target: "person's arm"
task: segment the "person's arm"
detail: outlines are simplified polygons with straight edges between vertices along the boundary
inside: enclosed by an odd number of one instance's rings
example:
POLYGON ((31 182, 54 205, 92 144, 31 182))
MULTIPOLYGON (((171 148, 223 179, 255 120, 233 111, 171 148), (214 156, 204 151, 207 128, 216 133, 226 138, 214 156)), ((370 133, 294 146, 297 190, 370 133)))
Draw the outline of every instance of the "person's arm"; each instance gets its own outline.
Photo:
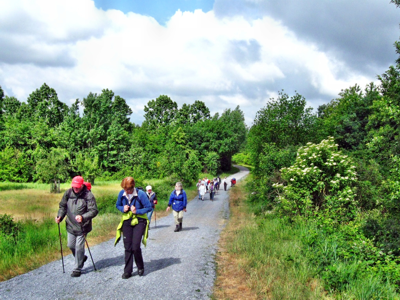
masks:
POLYGON ((144 214, 151 211, 152 209, 151 203, 146 195, 143 191, 138 190, 138 197, 139 201, 143 207, 139 209, 136 206, 136 214, 144 214))
POLYGON ((96 201, 94 196, 90 191, 89 193, 86 200, 87 204, 87 207, 88 211, 82 215, 83 221, 81 222, 85 222, 93 218, 98 214, 98 210, 96 201))
POLYGON ((187 200, 186 192, 183 190, 182 189, 183 199, 183 203, 185 212, 186 212, 187 200))
POLYGON ((68 189, 64 194, 59 204, 59 208, 58 213, 56 218, 56 222, 61 222, 67 213, 67 206, 69 191, 68 189))
POLYGON ((172 192, 170 196, 168 205, 166 211, 169 211, 171 207, 174 197, 174 192, 172 192))
POLYGON ((123 213, 124 213, 124 206, 122 200, 122 196, 124 191, 123 190, 119 192, 116 204, 116 208, 123 213))

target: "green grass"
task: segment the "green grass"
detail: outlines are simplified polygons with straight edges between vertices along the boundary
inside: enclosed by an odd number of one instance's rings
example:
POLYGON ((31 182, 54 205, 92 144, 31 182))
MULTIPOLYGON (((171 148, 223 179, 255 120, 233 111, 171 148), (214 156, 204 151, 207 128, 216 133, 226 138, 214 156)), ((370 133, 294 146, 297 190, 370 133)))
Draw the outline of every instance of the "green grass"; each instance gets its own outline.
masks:
POLYGON ((13 190, 29 189, 28 184, 17 183, 7 182, 0 182, 0 191, 13 190))

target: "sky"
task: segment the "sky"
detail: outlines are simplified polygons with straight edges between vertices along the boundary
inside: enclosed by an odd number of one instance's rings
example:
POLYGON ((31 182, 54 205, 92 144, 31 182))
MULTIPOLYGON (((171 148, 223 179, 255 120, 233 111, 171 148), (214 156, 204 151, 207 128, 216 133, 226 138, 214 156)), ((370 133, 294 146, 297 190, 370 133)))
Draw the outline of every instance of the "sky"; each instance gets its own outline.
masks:
POLYGON ((305 97, 308 105, 315 109, 337 97, 341 90, 357 84, 363 88, 394 64, 397 57, 393 44, 400 36, 400 9, 389 1, 375 0, 354 1, 344 0, 169 0, 94 0, 0 0, 0 84, 6 95, 25 101, 31 93, 45 83, 56 90, 59 99, 70 106, 76 99, 82 100, 91 92, 100 94, 103 89, 109 89, 126 100, 133 111, 131 121, 140 125, 144 119, 144 106, 151 100, 166 94, 181 107, 185 103, 190 104, 197 100, 203 101, 209 108, 212 114, 239 106, 244 113, 246 122, 250 126, 259 110, 282 90, 290 96, 297 92, 305 97))

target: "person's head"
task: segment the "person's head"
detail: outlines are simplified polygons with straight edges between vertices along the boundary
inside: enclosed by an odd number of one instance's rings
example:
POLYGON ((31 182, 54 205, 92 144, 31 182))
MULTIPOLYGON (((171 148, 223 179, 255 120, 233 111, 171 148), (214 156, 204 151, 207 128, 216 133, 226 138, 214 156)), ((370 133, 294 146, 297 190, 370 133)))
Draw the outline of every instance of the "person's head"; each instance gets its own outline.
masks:
POLYGON ((91 188, 91 183, 89 182, 83 182, 83 183, 90 192, 91 190, 92 186, 91 188))
POLYGON ((133 177, 126 177, 122 180, 121 185, 121 186, 127 194, 132 194, 135 186, 135 181, 133 177))
POLYGON ((182 183, 181 182, 177 182, 175 186, 175 190, 178 190, 176 191, 180 190, 179 191, 182 190, 182 183))
POLYGON ((152 188, 149 184, 147 187, 146 185, 146 190, 149 195, 152 191, 152 188))
POLYGON ((84 180, 82 176, 75 176, 72 180, 71 186, 74 192, 77 193, 81 192, 84 186, 84 180))
POLYGON ((201 182, 201 179, 199 179, 198 182, 201 182))

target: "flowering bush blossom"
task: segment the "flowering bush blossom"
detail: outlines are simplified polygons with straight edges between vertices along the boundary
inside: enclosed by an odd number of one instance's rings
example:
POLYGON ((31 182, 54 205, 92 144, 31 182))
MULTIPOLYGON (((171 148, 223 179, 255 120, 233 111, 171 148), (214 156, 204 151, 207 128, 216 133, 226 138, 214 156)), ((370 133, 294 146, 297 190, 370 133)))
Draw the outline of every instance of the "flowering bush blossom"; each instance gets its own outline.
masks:
POLYGON ((341 153, 338 149, 332 136, 318 144, 307 143, 306 146, 299 148, 295 162, 290 168, 281 168, 281 173, 282 181, 273 185, 278 191, 279 195, 278 199, 284 212, 288 214, 306 216, 312 214, 317 211, 322 211, 338 221, 349 220, 353 218, 356 211, 354 183, 357 179, 356 167, 352 163, 348 156, 341 153))

